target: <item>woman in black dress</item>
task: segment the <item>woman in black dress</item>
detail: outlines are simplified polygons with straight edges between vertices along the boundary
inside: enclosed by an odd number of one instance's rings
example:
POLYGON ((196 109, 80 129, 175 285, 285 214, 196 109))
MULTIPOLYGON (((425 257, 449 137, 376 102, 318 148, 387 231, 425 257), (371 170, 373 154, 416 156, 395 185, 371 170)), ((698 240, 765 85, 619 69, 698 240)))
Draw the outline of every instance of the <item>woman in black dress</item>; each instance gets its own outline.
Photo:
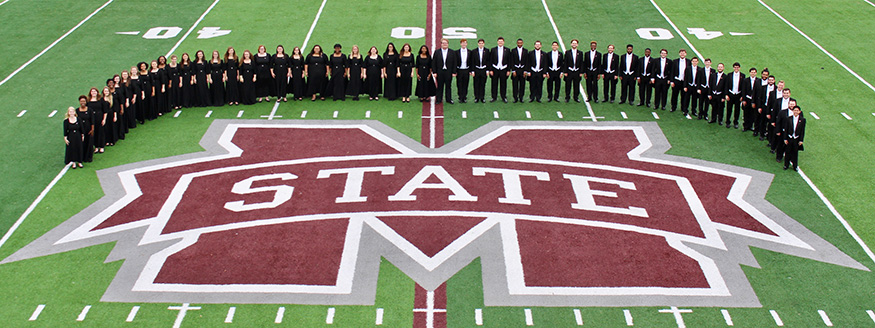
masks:
POLYGON ((103 123, 104 131, 103 146, 113 146, 116 140, 115 127, 115 121, 117 120, 117 116, 115 98, 112 91, 109 86, 103 88, 101 104, 102 104, 102 108, 105 114, 105 122, 103 123))
POLYGON ((82 122, 77 118, 77 110, 72 106, 68 108, 63 125, 64 129, 64 140, 66 145, 65 158, 65 165, 72 163, 71 167, 74 169, 78 167, 84 167, 82 155, 83 151, 84 134, 82 122))
POLYGON ((335 44, 334 48, 334 52, 329 58, 329 74, 331 77, 330 83, 333 97, 333 101, 341 100, 345 101, 345 95, 346 79, 348 72, 346 55, 341 52, 342 48, 340 44, 335 44))
POLYGON ((327 68, 328 58, 322 51, 321 46, 315 45, 307 56, 305 62, 305 75, 308 79, 308 94, 311 95, 311 101, 315 101, 318 93, 320 95, 320 99, 325 100, 324 95, 328 73, 327 68))
POLYGON ((168 84, 169 88, 168 93, 168 107, 173 110, 180 109, 182 104, 181 87, 181 71, 178 62, 178 58, 175 54, 170 57, 170 62, 165 69, 168 77, 168 84))
POLYGON ((148 64, 144 62, 140 62, 137 66, 139 70, 138 74, 141 86, 140 102, 140 106, 138 106, 137 119, 140 124, 144 124, 149 111, 152 105, 151 99, 152 95, 152 82, 149 73, 148 64))
POLYGON ((266 49, 263 45, 259 45, 257 54, 254 57, 257 78, 255 84, 257 101, 260 102, 264 100, 270 101, 270 95, 273 82, 270 72, 270 68, 271 56, 266 53, 266 49))
POLYGON ((197 50, 193 66, 193 83, 195 90, 196 97, 195 100, 195 106, 200 107, 205 107, 211 105, 209 87, 207 78, 209 74, 209 64, 205 57, 203 50, 197 50))
POLYGON ((113 133, 111 136, 113 146, 118 140, 124 140, 124 124, 122 124, 123 120, 125 100, 123 88, 120 87, 120 77, 117 75, 113 77, 113 82, 108 84, 112 98, 111 108, 113 112, 112 129, 113 133))
POLYGON ((158 67, 157 61, 151 61, 151 68, 148 75, 151 82, 151 91, 146 92, 151 92, 150 97, 150 106, 147 113, 147 120, 154 120, 159 116, 160 110, 164 105, 164 100, 163 93, 160 91, 166 86, 163 82, 162 72, 158 67))
POLYGON ((137 117, 140 110, 140 97, 142 93, 142 85, 137 68, 135 67, 131 67, 130 74, 130 81, 131 95, 130 106, 126 112, 127 126, 131 130, 136 127, 137 117))
POLYGON ((104 124, 106 123, 107 113, 104 109, 103 102, 100 92, 97 88, 90 88, 86 105, 93 114, 94 118, 93 120, 94 124, 93 133, 95 149, 94 152, 104 153, 105 148, 105 129, 104 124))
POLYGON ((415 60, 410 44, 405 42, 400 51, 398 80, 399 90, 398 96, 402 97, 402 102, 409 103, 412 89, 412 82, 414 73, 413 68, 415 65, 415 60))
POLYGON ((127 75, 125 70, 121 72, 123 73, 113 76, 114 84, 114 95, 117 95, 117 99, 119 103, 119 111, 117 120, 114 123, 118 140, 124 140, 128 130, 126 120, 127 109, 130 103, 128 97, 129 91, 125 81, 122 81, 121 75, 127 75))
POLYGON ((383 65, 383 60, 378 53, 378 49, 373 45, 369 50, 368 55, 364 60, 364 66, 366 70, 366 74, 365 81, 366 89, 369 95, 369 100, 378 100, 381 92, 382 80, 385 76, 385 71, 383 65))
POLYGON ((396 99, 398 92, 398 82, 397 78, 399 77, 398 64, 399 55, 393 43, 389 42, 383 56, 385 76, 385 86, 383 91, 384 97, 391 101, 396 99))
POLYGON ((302 100, 305 95, 306 85, 304 74, 305 59, 302 53, 300 47, 293 47, 293 53, 290 58, 291 78, 290 77, 291 87, 288 91, 289 93, 293 93, 293 99, 298 100, 302 100))
POLYGON ((78 100, 80 105, 77 111, 77 116, 82 125, 83 140, 82 157, 82 162, 92 162, 94 151, 94 124, 95 116, 92 110, 87 105, 88 100, 85 95, 81 95, 78 100))
POLYGON ((194 67, 188 54, 183 52, 180 70, 181 86, 181 100, 180 107, 189 108, 196 102, 196 98, 194 81, 194 67))
POLYGON ((288 80, 291 75, 289 56, 286 54, 282 45, 277 45, 276 52, 271 59, 270 73, 275 82, 275 86, 277 97, 277 102, 284 101, 282 102, 287 102, 287 94, 288 80))
POLYGON ((256 77, 256 73, 255 64, 250 51, 248 50, 244 50, 239 69, 240 74, 238 78, 241 88, 241 101, 246 105, 250 105, 256 103, 255 89, 256 77))
POLYGON ((359 96, 361 92, 363 80, 365 76, 363 69, 363 58, 357 45, 352 45, 352 51, 348 58, 347 73, 349 80, 347 87, 347 94, 353 96, 352 100, 357 101, 359 100, 359 96))
POLYGON ((416 67, 417 79, 416 94, 419 98, 421 102, 427 101, 431 97, 435 95, 436 86, 434 81, 432 79, 431 69, 432 65, 429 49, 426 45, 422 45, 420 49, 419 54, 416 59, 416 67))
POLYGON ((159 99, 159 106, 156 115, 161 116, 165 113, 170 112, 169 92, 170 86, 170 80, 167 68, 166 57, 162 55, 158 57, 157 61, 158 63, 158 76, 161 87, 159 89, 156 85, 156 92, 159 99))
POLYGON ((210 86, 211 102, 212 106, 220 107, 224 105, 225 101, 224 99, 225 89, 224 85, 225 73, 223 67, 224 65, 220 57, 220 53, 216 50, 214 50, 209 64, 209 75, 207 79, 210 86))
POLYGON ((224 59, 225 67, 224 65, 225 73, 224 79, 226 82, 226 100, 231 105, 239 105, 240 92, 239 87, 239 61, 234 48, 229 46, 225 54, 224 59))

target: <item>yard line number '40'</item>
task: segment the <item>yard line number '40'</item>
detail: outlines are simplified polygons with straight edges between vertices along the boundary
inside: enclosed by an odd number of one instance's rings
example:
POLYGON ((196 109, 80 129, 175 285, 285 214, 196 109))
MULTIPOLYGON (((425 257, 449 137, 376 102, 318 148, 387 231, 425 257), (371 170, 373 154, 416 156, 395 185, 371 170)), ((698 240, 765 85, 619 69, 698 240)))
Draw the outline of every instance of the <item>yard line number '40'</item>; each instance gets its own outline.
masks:
MULTIPOLYGON (((183 29, 179 27, 153 27, 145 32, 142 37, 146 39, 169 39, 178 36, 183 29)), ((197 31, 198 39, 207 39, 230 34, 232 30, 223 30, 219 27, 205 27, 197 31)))

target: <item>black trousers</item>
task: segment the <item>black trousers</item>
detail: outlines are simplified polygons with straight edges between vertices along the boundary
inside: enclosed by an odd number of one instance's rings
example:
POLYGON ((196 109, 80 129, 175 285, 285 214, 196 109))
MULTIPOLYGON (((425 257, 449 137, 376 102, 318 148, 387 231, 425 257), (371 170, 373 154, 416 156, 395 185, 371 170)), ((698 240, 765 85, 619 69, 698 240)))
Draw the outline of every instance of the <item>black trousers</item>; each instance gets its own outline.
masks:
POLYGON ((678 94, 681 98, 681 106, 682 112, 686 112, 687 110, 683 105, 685 96, 687 95, 683 92, 683 88, 685 84, 683 81, 673 79, 670 81, 674 83, 674 87, 672 87, 671 108, 673 111, 677 109, 678 101, 678 94))
POLYGON ((763 104, 758 104, 758 107, 755 111, 756 111, 756 119, 754 129, 760 136, 764 136, 768 135, 771 130, 770 119, 768 118, 769 112, 768 108, 759 107, 763 104))
POLYGON ((469 76, 470 69, 457 69, 456 84, 458 97, 460 101, 466 101, 468 93, 470 76, 469 76))
POLYGON ((695 86, 686 85, 687 90, 685 93, 685 98, 682 98, 682 112, 687 115, 692 110, 692 116, 697 116, 697 108, 699 97, 697 91, 697 87, 695 86))
POLYGON ((612 101, 615 99, 616 93, 616 86, 618 81, 616 73, 605 73, 603 79, 604 77, 603 85, 604 91, 603 89, 604 100, 607 101, 609 100, 612 101))
MULTIPOLYGON (((586 90, 587 96, 590 101, 598 101, 598 71, 587 71, 586 76, 586 90)), ((579 89, 580 77, 578 73, 576 80, 574 84, 575 95, 575 99, 578 99, 579 89)), ((566 76, 566 99, 570 98, 569 97, 569 90, 572 86, 568 84, 568 79, 566 76)))
POLYGON ((725 102, 725 95, 721 94, 717 95, 718 94, 712 94, 712 109, 711 122, 715 122, 720 123, 723 121, 725 102))
POLYGON ((667 79, 662 79, 656 78, 654 85, 654 90, 655 94, 654 99, 654 108, 656 109, 660 108, 665 109, 667 101, 669 85, 667 79))
POLYGON ((436 72, 437 76, 436 83, 437 81, 436 98, 436 102, 443 102, 443 94, 449 102, 452 100, 452 81, 453 77, 451 72, 448 70, 439 70, 436 72))
POLYGON ((561 71, 548 71, 547 90, 548 99, 558 100, 560 91, 561 77, 560 79, 561 71))
POLYGON ((789 168, 790 163, 793 162, 793 168, 796 169, 798 168, 798 161, 799 143, 798 139, 788 138, 788 142, 785 146, 785 151, 786 153, 784 157, 784 166, 789 168))
POLYGON ((501 99, 506 99, 507 83, 508 76, 507 75, 508 69, 502 70, 492 70, 493 74, 491 78, 491 93, 492 99, 498 99, 498 92, 500 87, 500 93, 501 99))
POLYGON ((741 100, 742 98, 741 94, 736 95, 729 93, 728 95, 730 99, 727 104, 726 113, 726 125, 729 125, 731 120, 734 125, 738 125, 739 120, 741 111, 741 100))
POLYGON ((631 105, 635 99, 635 77, 632 75, 628 75, 622 74, 620 78, 620 90, 621 88, 620 102, 624 102, 628 101, 631 105))
POLYGON ((528 77, 530 89, 530 100, 535 101, 540 101, 542 97, 543 92, 544 71, 540 72, 532 72, 530 76, 528 77))
POLYGON ((711 92, 707 89, 700 89, 702 94, 698 94, 699 100, 699 110, 698 117, 702 119, 708 118, 708 112, 711 105, 711 101, 708 97, 711 92))
POLYGON ((754 102, 750 98, 745 97, 743 99, 745 103, 742 108, 743 112, 743 129, 748 130, 752 130, 756 119, 756 110, 754 107, 754 102))
POLYGON ((648 107, 650 107, 651 100, 653 88, 653 86, 650 82, 650 78, 651 77, 647 76, 640 77, 638 82, 639 88, 639 104, 644 104, 648 107))
POLYGON ((485 90, 487 78, 487 69, 474 69, 474 75, 473 79, 474 85, 474 96, 475 100, 479 99, 480 100, 484 100, 485 96, 485 90))
POLYGON ((511 80, 513 97, 516 100, 522 101, 525 93, 525 88, 526 80, 525 75, 526 71, 522 68, 514 68, 511 80))

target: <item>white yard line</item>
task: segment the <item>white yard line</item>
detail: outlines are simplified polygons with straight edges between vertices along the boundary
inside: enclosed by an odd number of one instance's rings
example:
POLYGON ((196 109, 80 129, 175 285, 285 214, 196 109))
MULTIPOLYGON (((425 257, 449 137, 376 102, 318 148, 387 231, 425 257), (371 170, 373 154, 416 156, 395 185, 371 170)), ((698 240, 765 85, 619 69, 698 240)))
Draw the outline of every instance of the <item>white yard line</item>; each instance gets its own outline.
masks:
POLYGON ((318 10, 313 22, 309 30, 301 47, 301 49, 306 49, 308 43, 314 30, 326 4, 327 0, 323 0, 319 9, 318 10))
POLYGON ((52 188, 65 174, 69 169, 71 165, 65 165, 63 169, 56 176, 50 183, 39 195, 36 199, 26 210, 12 226, 0 240, 0 249, 10 237, 18 228, 26 218, 36 207, 39 203, 47 194, 52 188))
MULTIPOLYGON (((864 0, 865 2, 874 7, 875 7, 875 3, 872 2, 868 0, 864 0)), ((0 5, 2 5, 1 3, 0 5)))
POLYGON ((215 0, 199 18, 195 22, 183 36, 170 50, 166 55, 166 57, 170 57, 173 53, 179 46, 197 27, 200 23, 205 17, 217 4, 221 0, 215 0))
POLYGON ((14 71, 7 77, 4 80, 0 81, 0 87, 22 70, 51 49, 57 44, 69 35, 75 31, 86 22, 107 6, 115 0, 109 0, 104 4, 80 22, 66 33, 59 38, 43 50, 20 67, 14 71))
POLYGON ((0 6, 1 6, 9 1, 10 0, 5 0, 1 2, 0 1, 0 6))
POLYGON ((824 53, 850 73, 873 91, 875 91, 875 86, 874 86, 864 79, 825 49, 819 44, 807 35, 769 6, 761 0, 757 0, 761 4, 789 26, 801 35, 811 43, 813 44, 824 53))

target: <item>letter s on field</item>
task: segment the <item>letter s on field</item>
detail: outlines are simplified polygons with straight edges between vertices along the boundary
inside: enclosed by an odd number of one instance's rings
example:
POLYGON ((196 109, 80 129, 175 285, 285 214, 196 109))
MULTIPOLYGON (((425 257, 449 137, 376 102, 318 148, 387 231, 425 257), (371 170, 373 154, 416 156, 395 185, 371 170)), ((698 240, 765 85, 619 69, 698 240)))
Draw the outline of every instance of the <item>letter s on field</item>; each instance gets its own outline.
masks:
POLYGON ((223 208, 236 212, 248 211, 253 210, 275 208, 291 199, 295 187, 286 185, 266 186, 253 188, 252 183, 256 181, 269 180, 275 179, 288 180, 297 179, 296 175, 289 173, 278 173, 272 174, 253 176, 238 182, 233 185, 231 192, 242 195, 263 192, 275 192, 274 196, 272 201, 268 202, 248 204, 244 204, 244 200, 226 202, 223 208))

